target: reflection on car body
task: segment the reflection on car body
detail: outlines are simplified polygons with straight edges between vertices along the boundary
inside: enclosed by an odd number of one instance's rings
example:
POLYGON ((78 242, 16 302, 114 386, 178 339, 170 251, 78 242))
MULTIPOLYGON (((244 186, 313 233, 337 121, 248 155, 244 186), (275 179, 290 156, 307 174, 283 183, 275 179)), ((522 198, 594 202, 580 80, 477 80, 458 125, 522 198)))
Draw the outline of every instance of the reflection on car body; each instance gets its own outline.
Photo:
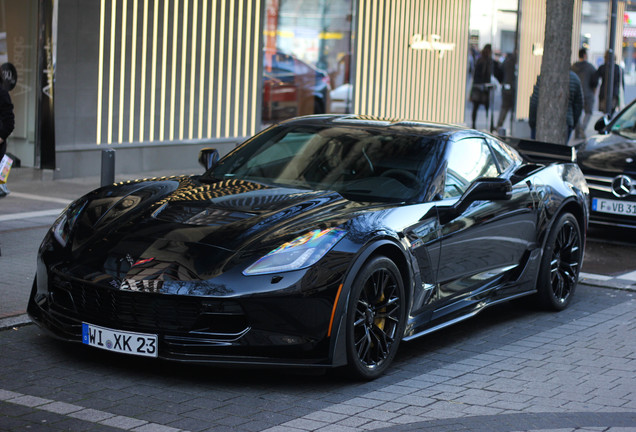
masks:
MULTIPOLYGON (((57 220, 42 243, 28 312, 35 322, 59 338, 117 352, 208 364, 305 366, 322 368, 348 366, 355 375, 369 380, 382 374, 394 359, 400 340, 409 340, 470 317, 489 306, 512 298, 531 296, 550 309, 565 309, 574 295, 584 247, 587 222, 587 186, 578 165, 563 161, 527 162, 521 154, 491 135, 451 125, 393 121, 355 116, 324 115, 291 119, 258 134, 212 165, 203 175, 147 179, 101 188, 78 199, 57 220), (137 341, 139 351, 116 343, 115 339, 137 341), (132 203, 119 212, 117 203, 132 203), (99 334, 114 340, 100 342, 99 334)), ((199 160, 216 161, 210 149, 199 160)))

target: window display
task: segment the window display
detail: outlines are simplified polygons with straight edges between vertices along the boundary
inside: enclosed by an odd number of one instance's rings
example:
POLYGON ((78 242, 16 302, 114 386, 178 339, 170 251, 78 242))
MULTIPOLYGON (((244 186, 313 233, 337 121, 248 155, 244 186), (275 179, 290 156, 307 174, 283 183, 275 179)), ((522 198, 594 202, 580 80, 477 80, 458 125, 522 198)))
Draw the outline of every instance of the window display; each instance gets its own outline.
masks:
POLYGON ((303 0, 299 1, 279 0, 267 0, 264 36, 263 69, 263 104, 262 115, 265 125, 300 115, 317 114, 335 112, 349 112, 351 95, 350 76, 352 5, 350 0, 303 0))

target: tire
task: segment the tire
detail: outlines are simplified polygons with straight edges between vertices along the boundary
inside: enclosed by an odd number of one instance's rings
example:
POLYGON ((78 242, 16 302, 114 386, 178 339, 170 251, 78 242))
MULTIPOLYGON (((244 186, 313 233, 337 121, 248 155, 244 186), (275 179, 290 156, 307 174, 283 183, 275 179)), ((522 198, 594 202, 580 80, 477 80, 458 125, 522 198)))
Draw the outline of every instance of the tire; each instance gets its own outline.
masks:
POLYGON ((543 252, 537 284, 537 294, 540 305, 546 309, 559 311, 565 309, 570 303, 576 288, 583 254, 582 237, 580 228, 577 219, 570 213, 564 213, 558 218, 550 232, 543 252))
POLYGON ((357 379, 372 380, 382 375, 394 358, 403 334, 406 320, 406 303, 404 286, 398 267, 389 259, 379 255, 366 263, 358 274, 353 284, 348 304, 346 325, 348 366, 357 379))

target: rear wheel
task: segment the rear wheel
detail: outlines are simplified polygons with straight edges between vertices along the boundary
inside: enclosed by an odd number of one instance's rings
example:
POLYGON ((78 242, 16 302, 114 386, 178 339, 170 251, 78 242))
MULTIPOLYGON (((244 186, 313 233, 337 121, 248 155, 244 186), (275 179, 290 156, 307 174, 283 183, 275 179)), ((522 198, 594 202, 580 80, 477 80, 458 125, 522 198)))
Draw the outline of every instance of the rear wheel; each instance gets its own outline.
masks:
POLYGON ((387 368, 394 358, 404 330, 406 312, 406 306, 403 283, 397 266, 388 258, 380 256, 372 259, 365 265, 357 276, 353 285, 348 307, 347 322, 347 349, 349 369, 359 378, 370 380, 379 377, 387 368))
POLYGON ((557 220, 549 234, 543 254, 538 282, 538 298, 543 307, 554 310, 563 310, 569 305, 577 285, 583 252, 582 235, 577 219, 570 213, 564 213, 557 220))

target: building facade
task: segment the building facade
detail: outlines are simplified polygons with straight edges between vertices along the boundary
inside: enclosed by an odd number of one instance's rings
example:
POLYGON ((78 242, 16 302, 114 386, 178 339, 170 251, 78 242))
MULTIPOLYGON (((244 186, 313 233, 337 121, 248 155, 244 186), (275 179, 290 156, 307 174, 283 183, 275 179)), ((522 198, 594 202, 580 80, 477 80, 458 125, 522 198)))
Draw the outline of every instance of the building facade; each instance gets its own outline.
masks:
MULTIPOLYGON (((203 147, 216 146, 222 154, 268 125, 292 116, 316 113, 345 112, 374 116, 463 124, 470 77, 469 47, 475 37, 482 46, 493 35, 501 52, 519 48, 517 117, 523 118, 526 92, 530 92, 538 73, 536 49, 543 42, 541 16, 545 19, 545 0, 491 0, 484 3, 506 23, 497 28, 497 20, 490 18, 490 28, 484 31, 483 16, 475 17, 476 0, 374 0, 20 0, 0 0, 0 60, 16 64, 20 83, 12 93, 17 123, 8 148, 24 165, 54 170, 55 179, 99 175, 102 150, 116 149, 116 173, 130 173, 166 169, 195 169, 198 150, 203 147)), ((580 45, 581 0, 575 0, 573 56, 580 45)))

